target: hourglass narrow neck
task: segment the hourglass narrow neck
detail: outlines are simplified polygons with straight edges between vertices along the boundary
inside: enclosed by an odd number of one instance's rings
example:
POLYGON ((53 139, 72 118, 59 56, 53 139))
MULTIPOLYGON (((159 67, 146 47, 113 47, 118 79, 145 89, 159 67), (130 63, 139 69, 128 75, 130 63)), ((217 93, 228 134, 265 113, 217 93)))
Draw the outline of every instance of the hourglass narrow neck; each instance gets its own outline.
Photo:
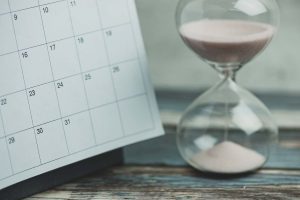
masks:
POLYGON ((238 71, 232 70, 226 70, 222 71, 219 75, 222 79, 230 79, 234 81, 235 83, 236 79, 236 72, 238 71))
POLYGON ((213 65, 213 66, 217 71, 219 74, 220 78, 225 79, 230 79, 234 81, 236 81, 236 74, 238 70, 243 66, 241 65, 213 65))

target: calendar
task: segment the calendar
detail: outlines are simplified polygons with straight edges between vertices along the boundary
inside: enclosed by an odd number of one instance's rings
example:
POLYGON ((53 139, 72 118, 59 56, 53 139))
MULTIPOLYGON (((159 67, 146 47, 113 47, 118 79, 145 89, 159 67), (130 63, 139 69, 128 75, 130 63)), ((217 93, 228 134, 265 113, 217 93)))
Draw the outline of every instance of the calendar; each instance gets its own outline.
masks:
POLYGON ((149 78, 145 53, 134 0, 0 0, 0 190, 19 182, 67 165, 143 140, 155 137, 163 134, 157 106, 152 87, 149 78))

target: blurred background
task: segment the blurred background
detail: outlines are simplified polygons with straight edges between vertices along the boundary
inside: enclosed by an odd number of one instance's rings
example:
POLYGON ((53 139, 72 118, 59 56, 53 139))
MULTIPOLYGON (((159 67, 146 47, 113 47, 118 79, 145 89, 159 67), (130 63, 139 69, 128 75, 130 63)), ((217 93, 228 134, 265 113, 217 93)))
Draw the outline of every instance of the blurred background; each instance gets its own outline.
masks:
MULTIPOLYGON (((189 104, 199 95, 219 81, 217 74, 212 68, 202 61, 192 52, 185 46, 178 34, 175 22, 175 11, 178 0, 136 0, 143 35, 150 66, 151 77, 155 86, 162 118, 164 124, 173 126, 176 125, 182 113, 189 104)), ((299 52, 300 42, 300 0, 277 0, 281 11, 281 25, 278 33, 268 48, 260 55, 240 70, 237 76, 237 82, 241 85, 254 93, 269 107, 274 117, 281 129, 300 129, 300 56, 299 52)))
MULTIPOLYGON (((136 0, 141 25, 150 64, 151 76, 157 91, 202 91, 208 88, 214 84, 219 80, 216 72, 210 67, 202 61, 184 45, 177 33, 174 17, 176 6, 179 0, 136 0)), ((253 61, 245 66, 238 74, 237 79, 238 83, 243 86, 256 93, 267 95, 296 96, 300 96, 300 56, 299 52, 300 42, 300 0, 278 0, 281 11, 281 26, 279 32, 270 45, 264 52, 253 61)))
MULTIPOLYGON (((274 150, 272 159, 267 166, 286 167, 294 166, 294 169, 299 167, 300 131, 300 56, 299 52, 300 42, 300 0, 276 0, 279 4, 281 12, 281 26, 278 33, 268 48, 254 60, 239 71, 237 78, 238 83, 256 94, 270 109, 276 121, 280 128, 279 143, 278 147, 274 150)), ((175 25, 175 11, 178 0, 136 0, 141 25, 149 61, 152 81, 154 82, 162 119, 167 133, 175 133, 176 126, 183 111, 193 100, 203 92, 216 83, 219 79, 216 72, 199 58, 185 46, 178 35, 175 25)), ((135 163, 136 161, 132 155, 135 155, 139 162, 159 157, 166 158, 156 163, 172 164, 179 165, 183 162, 176 162, 176 147, 172 134, 168 134, 162 139, 156 139, 124 149, 127 163, 135 163), (168 152, 164 151, 168 145, 172 147, 168 152)))

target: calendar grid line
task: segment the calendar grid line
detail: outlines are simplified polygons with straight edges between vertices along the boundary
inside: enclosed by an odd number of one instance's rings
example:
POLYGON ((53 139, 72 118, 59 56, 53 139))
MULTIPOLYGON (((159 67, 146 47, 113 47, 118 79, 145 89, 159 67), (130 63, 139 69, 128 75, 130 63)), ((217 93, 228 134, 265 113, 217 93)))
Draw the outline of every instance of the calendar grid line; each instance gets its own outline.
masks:
MULTIPOLYGON (((154 122, 154 118, 150 103, 148 97, 147 99, 147 103, 151 116, 152 124, 156 124, 154 122)), ((145 78, 145 72, 144 74, 141 68, 142 67, 139 67, 139 70, 143 77, 143 83, 144 91, 147 91, 146 87, 145 78)), ((132 32, 134 36, 134 42, 136 49, 138 49, 136 37, 133 27, 133 25, 131 22, 130 25, 132 32)), ((137 50, 137 55, 139 59, 138 58, 139 66, 143 66, 142 65, 140 58, 140 55, 138 51, 137 50)), ((128 15, 130 16, 130 21, 132 21, 133 20, 131 14, 127 8, 128 15)), ((129 0, 127 0, 127 3, 128 9, 130 5, 129 4, 129 0)))
MULTIPOLYGON (((131 24, 131 22, 124 22, 126 23, 121 23, 116 25, 104 27, 103 26, 101 30, 103 31, 108 30, 110 30, 116 28, 118 28, 122 26, 125 26, 131 24)), ((96 2, 98 6, 98 1, 96 1, 96 2)), ((98 15, 100 16, 99 10, 98 12, 99 14, 98 15)), ((101 20, 101 16, 100 19, 101 20)), ((100 22, 101 25, 101 21, 100 22)))
MULTIPOLYGON (((17 51, 14 51, 2 54, 0 56, 4 56, 10 54, 15 53, 19 51, 24 51, 32 49, 38 47, 46 45, 50 43, 54 43, 70 39, 74 37, 75 36, 69 36, 71 37, 66 37, 61 39, 55 40, 45 43, 39 44, 37 45, 24 48, 17 51)), ((87 32, 76 36, 81 36, 93 33, 103 31, 100 29, 96 29, 98 30, 87 32)))
MULTIPOLYGON (((61 123, 63 129, 65 142, 67 148, 68 154, 70 153, 69 146, 67 140, 65 128, 62 120, 62 113, 61 108, 57 91, 56 85, 54 80, 55 78, 52 65, 52 60, 51 62, 50 55, 48 47, 47 49, 48 58, 51 70, 53 81, 53 83, 55 90, 56 97, 59 110, 59 112, 61 120, 60 119, 61 123)), ((46 44, 45 42, 45 44, 48 46, 48 44, 45 30, 44 23, 41 11, 41 9, 40 8, 39 10, 40 14, 40 16, 42 23, 43 32, 46 44)), ((39 8, 42 7, 39 4, 40 0, 38 0, 38 2, 39 8)))
MULTIPOLYGON (((13 14, 13 13, 27 10, 39 7, 39 6, 38 4, 37 6, 33 6, 21 9, 13 10, 11 10, 11 7, 9 12, 1 13, 0 12, 0 16, 9 14, 13 14)), ((53 4, 65 1, 67 0, 57 0, 57 1, 44 4, 41 4, 40 6, 44 6, 53 4)))
MULTIPOLYGON (((17 42, 17 37, 16 33, 15 26, 12 15, 11 17, 11 21, 13 26, 13 30, 16 43, 18 51, 18 59, 22 74, 23 81, 25 89, 24 91, 26 92, 27 103, 29 110, 31 122, 32 126, 34 126, 33 118, 32 116, 32 112, 30 104, 28 95, 28 91, 26 87, 26 85, 24 73, 23 66, 21 60, 18 41, 17 42)), ((39 160, 40 165, 41 163, 41 156, 39 150, 39 146, 37 141, 36 132, 34 128, 34 134, 35 142, 38 154, 39 160)), ((11 6, 9 0, 8 3, 10 11, 11 11, 11 6)))
MULTIPOLYGON (((24 51, 29 50, 34 48, 39 47, 52 43, 60 42, 66 40, 74 38, 74 36, 76 37, 85 36, 94 33, 98 32, 102 32, 106 30, 112 29, 116 27, 128 25, 131 23, 124 23, 122 24, 105 28, 101 29, 97 29, 92 31, 85 32, 80 34, 76 34, 72 36, 66 37, 59 39, 46 42, 48 43, 43 43, 36 45, 20 49, 16 51, 12 51, 2 54, 0 54, 0 57, 3 56, 11 54, 16 53, 19 51, 24 51)), ((62 0, 64 1, 66 0, 62 0)))
POLYGON ((1 13, 0 16, 6 15, 11 13, 9 12, 3 12, 5 13, 1 13))
MULTIPOLYGON (((4 122, 2 113, 2 109, 0 109, 0 115, 2 123, 4 135, 5 136, 1 139, 5 139, 5 142, 8 154, 10 165, 11 172, 11 176, 15 175, 14 174, 14 171, 11 158, 11 154, 8 144, 7 140, 8 136, 6 135, 6 131, 4 127, 4 122)), ((10 5, 9 0, 7 0, 8 6, 9 4, 9 8, 10 10, 10 5)), ((12 20, 11 23, 13 23, 12 20)))
POLYGON ((4 136, 0 138, 1 139, 5 139, 5 143, 7 151, 9 155, 8 157, 9 157, 10 166, 11 172, 12 175, 14 172, 12 164, 11 155, 10 157, 10 152, 7 142, 7 138, 8 138, 6 134, 6 131, 4 127, 4 123, 3 118, 2 111, 0 108, 0 118, 2 119, 0 119, 2 123, 2 127, 4 134, 4 136))
MULTIPOLYGON (((115 82, 114 77, 113 79, 112 68, 112 64, 110 59, 108 55, 106 55, 107 57, 108 63, 109 61, 110 74, 112 82, 114 93, 116 101, 117 108, 118 112, 119 119, 121 123, 121 125, 123 137, 125 136, 125 131, 123 119, 122 119, 120 110, 119 101, 116 89, 115 82)), ((99 4, 97 0, 96 2, 97 10, 98 20, 99 18, 99 23, 102 28, 103 24, 99 9, 99 4)), ((102 35, 104 39, 104 45, 106 52, 108 52, 107 41, 105 39, 105 35, 103 31, 102 34, 102 35)))
MULTIPOLYGON (((28 130, 38 128, 45 125, 49 124, 56 121, 66 119, 64 118, 69 118, 73 116, 87 112, 90 110, 90 111, 105 107, 109 105, 115 104, 116 102, 117 101, 114 101, 107 103, 97 106, 91 107, 90 109, 86 109, 78 112, 73 113, 69 115, 63 116, 62 117, 51 120, 44 123, 38 124, 28 128, 12 133, 7 134, 6 136, 12 136, 28 130)), ((125 98, 119 100, 119 102, 128 101, 126 100, 132 99, 143 96, 147 96, 147 93, 145 92, 140 94, 139 94, 125 98)))
POLYGON ((74 26, 72 18, 70 9, 70 5, 68 5, 68 14, 72 29, 73 36, 76 49, 76 57, 78 61, 80 68, 81 77, 82 83, 84 88, 85 100, 87 104, 89 117, 90 118, 89 121, 92 128, 94 142, 96 146, 97 143, 95 129, 92 121, 92 117, 90 109, 90 106, 86 89, 86 86, 82 74, 83 76, 83 72, 81 60, 80 61, 78 46, 76 40, 77 35, 76 37, 74 30, 74 26))
MULTIPOLYGON (((85 74, 92 72, 111 67, 110 65, 105 65, 107 66, 103 66, 88 70, 85 71, 81 73, 77 73, 72 75, 67 76, 57 79, 53 80, 55 81, 50 81, 40 84, 29 87, 27 89, 31 90, 32 89, 55 82, 61 81, 70 78, 75 77, 80 75, 85 74)), ((0 96, 0 98, 2 98, 8 96, 24 91, 26 89, 21 89, 23 90, 18 90, 14 92, 8 93, 0 96)), ((132 61, 134 61, 138 59, 139 58, 134 58, 132 59, 131 59, 116 63, 113 65, 118 65, 132 61)))
MULTIPOLYGON (((0 179, 0 181, 1 181, 14 176, 15 175, 20 174, 33 169, 41 166, 49 164, 49 163, 57 161, 67 157, 70 156, 81 153, 85 151, 87 151, 96 147, 98 147, 102 145, 109 144, 109 143, 118 141, 124 139, 122 138, 117 138, 119 139, 109 140, 109 141, 98 144, 95 145, 73 153, 71 153, 62 157, 58 158, 55 159, 47 162, 41 163, 40 165, 32 167, 22 171, 16 173, 12 175, 5 178, 0 179)), ((127 136, 132 136, 142 134, 142 133, 154 130, 153 128, 154 127, 150 128, 136 132, 137 133, 133 133, 127 136)), ((94 156, 96 156, 95 154, 94 156)), ((92 155, 91 157, 93 157, 92 155)))

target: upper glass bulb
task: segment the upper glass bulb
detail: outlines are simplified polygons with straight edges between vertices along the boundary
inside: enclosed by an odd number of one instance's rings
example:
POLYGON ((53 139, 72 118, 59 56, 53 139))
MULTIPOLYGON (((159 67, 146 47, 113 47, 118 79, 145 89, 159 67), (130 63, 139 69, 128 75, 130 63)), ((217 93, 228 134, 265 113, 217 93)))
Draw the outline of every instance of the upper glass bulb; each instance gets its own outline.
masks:
POLYGON ((217 69, 222 69, 229 66, 239 68, 243 65, 251 60, 265 48, 273 37, 277 29, 279 22, 279 10, 275 0, 181 0, 178 5, 176 19, 179 32, 184 41, 197 55, 217 69))

